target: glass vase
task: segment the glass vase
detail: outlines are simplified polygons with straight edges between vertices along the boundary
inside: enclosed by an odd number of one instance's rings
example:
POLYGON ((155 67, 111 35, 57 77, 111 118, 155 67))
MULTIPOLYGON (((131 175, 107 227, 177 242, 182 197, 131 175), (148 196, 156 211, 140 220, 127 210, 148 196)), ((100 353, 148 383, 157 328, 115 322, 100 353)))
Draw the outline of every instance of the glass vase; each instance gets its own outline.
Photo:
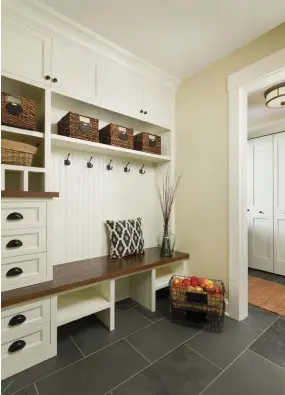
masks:
POLYGON ((164 229, 163 233, 159 235, 158 240, 158 246, 160 249, 160 256, 163 257, 172 257, 175 245, 176 239, 175 235, 169 231, 169 227, 168 225, 164 225, 164 229))

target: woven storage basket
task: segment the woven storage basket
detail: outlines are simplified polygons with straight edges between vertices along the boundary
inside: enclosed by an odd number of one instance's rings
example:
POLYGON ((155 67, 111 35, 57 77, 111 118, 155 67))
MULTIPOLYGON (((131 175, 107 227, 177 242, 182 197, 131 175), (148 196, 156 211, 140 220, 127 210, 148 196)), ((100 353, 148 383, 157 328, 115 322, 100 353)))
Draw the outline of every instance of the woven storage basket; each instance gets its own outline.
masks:
POLYGON ((57 126, 58 130, 58 134, 63 135, 69 137, 95 142, 99 142, 98 120, 93 118, 70 112, 69 112, 58 122, 57 126))
POLYGON ((33 100, 21 97, 17 97, 1 92, 1 124, 16 127, 23 129, 36 130, 36 102, 33 100))
POLYGON ((2 139, 1 142, 1 163, 16 165, 27 166, 31 166, 35 155, 37 152, 37 147, 35 147, 25 143, 13 141, 2 139))
POLYGON ((127 128, 114 124, 111 123, 106 126, 99 131, 99 139, 100 143, 121 147, 122 148, 133 149, 133 129, 127 128))
POLYGON ((154 154, 161 155, 161 138, 160 136, 152 135, 148 133, 143 132, 134 136, 134 149, 136 150, 154 154))

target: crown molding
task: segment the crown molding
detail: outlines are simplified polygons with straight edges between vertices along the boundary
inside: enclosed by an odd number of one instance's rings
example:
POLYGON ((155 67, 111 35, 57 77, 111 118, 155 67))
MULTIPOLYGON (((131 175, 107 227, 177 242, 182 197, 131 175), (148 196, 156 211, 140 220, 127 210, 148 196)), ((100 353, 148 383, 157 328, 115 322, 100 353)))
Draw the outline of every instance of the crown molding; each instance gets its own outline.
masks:
POLYGON ((35 0, 2 0, 2 13, 14 19, 16 19, 32 27, 39 29, 48 34, 58 35, 62 37, 67 38, 77 43, 95 51, 100 54, 108 58, 116 61, 128 67, 135 69, 144 75, 155 80, 159 80, 162 83, 176 90, 181 81, 137 56, 101 36, 80 24, 61 14, 46 5, 35 0))

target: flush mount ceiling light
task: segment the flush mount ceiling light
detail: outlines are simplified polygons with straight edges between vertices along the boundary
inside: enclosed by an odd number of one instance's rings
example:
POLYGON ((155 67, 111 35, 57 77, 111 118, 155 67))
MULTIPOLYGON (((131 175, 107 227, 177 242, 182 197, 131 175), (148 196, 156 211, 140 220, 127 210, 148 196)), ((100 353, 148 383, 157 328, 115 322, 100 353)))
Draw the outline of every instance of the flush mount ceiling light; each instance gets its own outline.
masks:
POLYGON ((284 82, 277 85, 273 86, 265 91, 264 95, 266 102, 266 106, 270 108, 280 108, 284 107, 285 109, 285 84, 284 82))

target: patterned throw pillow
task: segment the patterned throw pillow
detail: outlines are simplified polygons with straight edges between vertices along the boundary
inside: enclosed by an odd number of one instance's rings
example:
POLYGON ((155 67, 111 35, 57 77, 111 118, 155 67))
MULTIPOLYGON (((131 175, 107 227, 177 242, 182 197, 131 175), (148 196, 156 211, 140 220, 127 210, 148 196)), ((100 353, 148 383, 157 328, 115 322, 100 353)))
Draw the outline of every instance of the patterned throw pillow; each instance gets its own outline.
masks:
POLYGON ((140 218, 131 220, 107 221, 106 222, 109 233, 110 243, 110 258, 122 258, 129 255, 142 254, 144 253, 144 242, 142 230, 142 219, 140 218))

